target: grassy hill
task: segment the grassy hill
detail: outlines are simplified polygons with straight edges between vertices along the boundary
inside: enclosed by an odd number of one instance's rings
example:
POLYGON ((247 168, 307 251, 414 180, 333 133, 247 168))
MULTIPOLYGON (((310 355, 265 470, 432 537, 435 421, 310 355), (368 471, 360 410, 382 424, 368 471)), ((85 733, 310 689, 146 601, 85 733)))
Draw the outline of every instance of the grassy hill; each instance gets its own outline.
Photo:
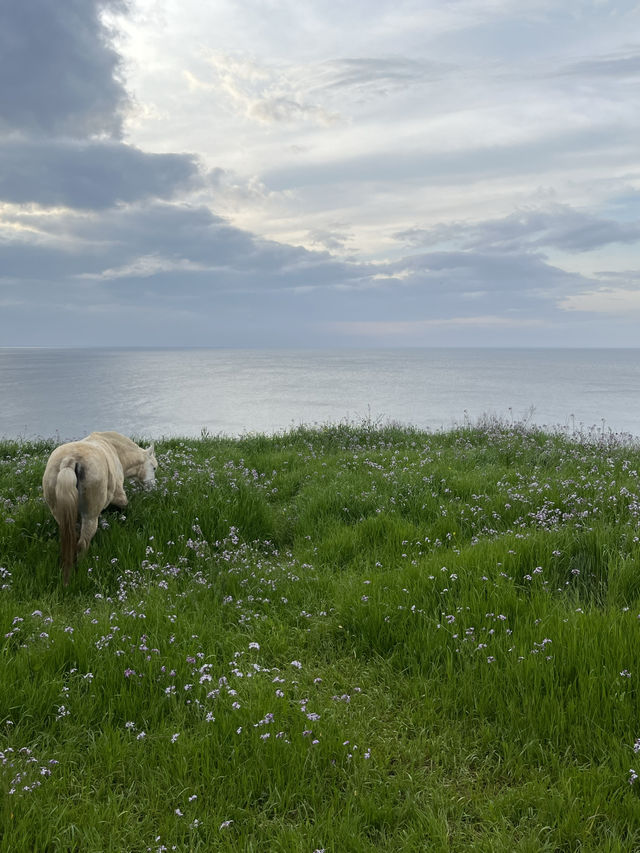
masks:
POLYGON ((67 590, 60 580, 57 527, 42 499, 40 481, 52 442, 0 442, 0 849, 8 851, 365 851, 640 850, 640 691, 640 448, 613 436, 573 438, 489 422, 437 435, 394 427, 339 425, 278 435, 157 441, 158 488, 148 493, 130 485, 127 510, 104 512, 96 538, 67 590))

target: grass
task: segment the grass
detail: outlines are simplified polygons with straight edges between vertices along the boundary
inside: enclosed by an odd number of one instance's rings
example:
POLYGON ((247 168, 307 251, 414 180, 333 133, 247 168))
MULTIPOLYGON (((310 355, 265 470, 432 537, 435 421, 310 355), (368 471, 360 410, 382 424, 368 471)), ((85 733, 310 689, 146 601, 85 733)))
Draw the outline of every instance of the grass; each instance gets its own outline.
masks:
POLYGON ((568 436, 488 422, 434 435, 398 427, 336 425, 278 435, 157 441, 158 488, 149 494, 130 485, 126 511, 108 511, 68 590, 61 585, 56 525, 42 500, 40 482, 52 442, 0 442, 0 849, 6 851, 418 851, 640 851, 640 690, 640 447, 618 436, 568 436))

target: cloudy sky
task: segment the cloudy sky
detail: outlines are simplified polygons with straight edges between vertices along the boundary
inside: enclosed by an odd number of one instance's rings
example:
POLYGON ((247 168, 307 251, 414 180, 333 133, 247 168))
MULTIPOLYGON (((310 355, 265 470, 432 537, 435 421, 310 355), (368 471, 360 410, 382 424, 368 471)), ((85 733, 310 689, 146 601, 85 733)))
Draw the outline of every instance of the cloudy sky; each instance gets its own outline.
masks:
POLYGON ((0 5, 0 346, 152 345, 183 346, 638 346, 640 322, 640 4, 627 0, 213 0, 4 0, 0 5))

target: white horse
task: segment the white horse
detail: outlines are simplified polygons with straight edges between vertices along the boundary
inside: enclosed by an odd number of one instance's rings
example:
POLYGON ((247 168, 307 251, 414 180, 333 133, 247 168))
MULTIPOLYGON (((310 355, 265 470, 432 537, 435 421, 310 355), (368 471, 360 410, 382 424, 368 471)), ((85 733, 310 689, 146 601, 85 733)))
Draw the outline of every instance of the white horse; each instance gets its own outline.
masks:
POLYGON ((153 444, 147 449, 140 447, 128 438, 116 432, 93 432, 82 440, 64 444, 55 449, 49 458, 43 477, 43 495, 60 528, 61 556, 64 584, 69 584, 70 573, 78 555, 86 551, 97 529, 99 514, 110 504, 124 508, 128 502, 124 489, 124 477, 134 477, 148 487, 154 484, 157 465, 153 444), (79 536, 77 530, 78 515, 80 523, 79 536))

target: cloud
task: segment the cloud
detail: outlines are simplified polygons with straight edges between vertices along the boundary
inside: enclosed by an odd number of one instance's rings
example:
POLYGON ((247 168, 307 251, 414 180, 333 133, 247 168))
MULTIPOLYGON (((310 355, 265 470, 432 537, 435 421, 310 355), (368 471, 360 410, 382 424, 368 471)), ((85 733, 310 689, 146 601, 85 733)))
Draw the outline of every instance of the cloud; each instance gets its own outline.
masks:
POLYGON ((85 136, 93 134, 120 135, 123 111, 128 107, 129 99, 120 79, 120 58, 109 42, 109 32, 101 17, 104 10, 115 12, 124 10, 124 0, 65 0, 59 3, 48 0, 4 0, 0 5, 0 130, 11 131, 18 130, 39 136, 46 134, 85 136))
POLYGON ((66 0, 60 3, 47 0, 3 0, 0 11, 0 200, 14 204, 35 204, 49 208, 71 207, 80 210, 98 209, 148 198, 173 198, 179 192, 187 192, 202 183, 196 158, 192 155, 148 153, 121 140, 123 114, 131 104, 121 78, 121 59, 111 44, 105 16, 126 11, 125 0, 66 0))
POLYGON ((318 64, 313 72, 317 77, 316 88, 327 91, 338 90, 355 92, 361 97, 364 93, 385 96, 397 89, 434 81, 451 72, 455 66, 425 60, 396 57, 347 57, 318 64))
POLYGON ((0 239, 0 297, 3 303, 3 341, 23 344, 52 343, 73 312, 73 343, 110 345, 120 343, 265 346, 338 344, 350 341, 398 345, 452 340, 459 344, 491 340, 499 333, 503 345, 533 340, 564 322, 579 322, 582 315, 568 299, 599 288, 595 280, 564 272, 531 253, 490 254, 475 250, 425 252, 388 263, 338 260, 326 251, 312 251, 260 239, 212 214, 206 207, 153 201, 97 210, 89 214, 13 211, 9 238, 0 239))
POLYGON ((179 295, 193 287, 194 293, 228 289, 246 292, 262 292, 272 290, 292 290, 301 285, 315 288, 362 278, 370 268, 365 265, 339 262, 326 252, 316 252, 261 239, 228 223, 205 207, 173 203, 141 202, 134 205, 97 211, 89 216, 58 212, 55 217, 47 214, 15 211, 12 218, 13 227, 0 242, 0 266, 7 280, 34 279, 40 269, 42 279, 100 281, 134 292, 140 280, 162 292, 176 286, 179 295))
POLYGON ((178 272, 182 273, 206 271, 207 267, 184 258, 177 259, 167 258, 157 254, 152 255, 142 255, 130 263, 118 268, 109 268, 102 270, 98 273, 83 273, 76 275, 78 279, 107 281, 117 279, 131 279, 150 278, 162 273, 178 272))
POLYGON ((97 209, 150 197, 171 198, 178 192, 193 188, 199 179, 198 164, 193 156, 178 154, 148 154, 135 147, 115 141, 94 141, 63 139, 20 139, 12 138, 0 140, 0 159, 3 165, 0 175, 0 199, 13 203, 37 203, 43 206, 85 209, 97 209))
POLYGON ((426 247, 449 243, 455 243, 465 249, 481 249, 485 251, 517 252, 553 248, 568 252, 586 252, 613 243, 633 244, 640 241, 640 222, 620 222, 573 209, 566 205, 554 205, 545 209, 523 209, 502 218, 483 222, 455 223, 428 228, 416 227, 398 232, 394 235, 396 239, 409 245, 426 247))
POLYGON ((16 343, 296 345, 343 343, 530 343, 587 341, 603 317, 612 330, 637 325, 637 281, 617 272, 637 266, 640 220, 637 198, 637 46, 615 51, 617 35, 602 22, 615 16, 627 39, 629 19, 583 0, 569 12, 546 0, 533 0, 524 13, 518 0, 456 0, 445 4, 382 0, 264 3, 224 0, 218 4, 131 2, 132 16, 119 0, 6 0, 0 7, 0 283, 2 341, 16 343), (121 35, 111 33, 107 22, 116 21, 121 35))
POLYGON ((330 251, 336 251, 341 252, 345 251, 352 236, 343 224, 335 224, 337 225, 323 229, 315 229, 307 234, 307 241, 314 246, 320 246, 330 251))
POLYGON ((324 158, 301 163, 291 160, 266 168, 261 177, 268 191, 301 190, 317 187, 345 187, 398 186, 415 191, 416 184, 423 188, 461 188, 487 181, 514 179, 534 191, 540 184, 540 175, 567 175, 574 171, 610 172, 605 161, 615 157, 623 174, 626 165, 631 174, 637 158, 637 130, 620 128, 614 139, 607 128, 549 129, 519 128, 514 132, 506 125, 500 126, 495 116, 480 116, 459 112, 431 125, 426 121, 422 138, 399 146, 398 132, 382 123, 365 151, 333 149, 324 158))
POLYGON ((252 59, 219 53, 210 55, 209 62, 214 71, 214 83, 204 81, 191 72, 187 75, 191 85, 201 89, 219 90, 225 94, 230 104, 247 117, 263 123, 308 122, 329 126, 339 120, 339 114, 326 110, 321 104, 313 102, 309 96, 308 87, 292 67, 261 64, 252 59))
POLYGON ((636 49, 632 51, 627 50, 616 54, 593 57, 568 64, 559 69, 553 76, 574 76, 582 78, 601 78, 624 80, 634 80, 640 77, 640 51, 636 49))
MULTIPOLYGON (((560 307, 567 311, 596 313, 594 314, 625 318, 640 315, 640 285, 632 286, 606 286, 569 295, 560 301, 560 307)), ((637 272, 635 278, 640 277, 637 272)))
POLYGON ((465 292, 481 290, 488 293, 501 294, 500 301, 508 293, 513 302, 519 301, 523 294, 566 292, 584 284, 584 278, 564 271, 546 262, 540 255, 527 253, 495 253, 473 250, 469 251, 435 251, 404 258, 388 266, 388 272, 400 274, 409 281, 438 282, 449 291, 465 292))
POLYGON ((453 68, 445 64, 401 57, 348 57, 325 61, 315 61, 303 64, 289 62, 267 63, 245 56, 232 55, 218 52, 209 56, 209 62, 214 71, 214 82, 201 78, 191 71, 184 72, 192 89, 224 92, 231 104, 247 117, 266 123, 303 122, 329 126, 343 120, 350 108, 349 99, 359 102, 372 97, 383 97, 418 84, 435 81, 453 68))
POLYGON ((545 322, 540 318, 529 318, 489 315, 471 315, 419 320, 397 321, 339 321, 328 326, 346 335, 380 338, 391 337, 396 338, 406 336, 414 337, 435 328, 450 329, 478 328, 487 329, 497 329, 540 328, 545 326, 545 322))
POLYGON ((276 122, 309 121, 327 125, 337 122, 340 116, 328 112, 319 106, 309 103, 284 95, 275 95, 260 98, 255 100, 246 99, 246 111, 248 116, 266 123, 276 122))

